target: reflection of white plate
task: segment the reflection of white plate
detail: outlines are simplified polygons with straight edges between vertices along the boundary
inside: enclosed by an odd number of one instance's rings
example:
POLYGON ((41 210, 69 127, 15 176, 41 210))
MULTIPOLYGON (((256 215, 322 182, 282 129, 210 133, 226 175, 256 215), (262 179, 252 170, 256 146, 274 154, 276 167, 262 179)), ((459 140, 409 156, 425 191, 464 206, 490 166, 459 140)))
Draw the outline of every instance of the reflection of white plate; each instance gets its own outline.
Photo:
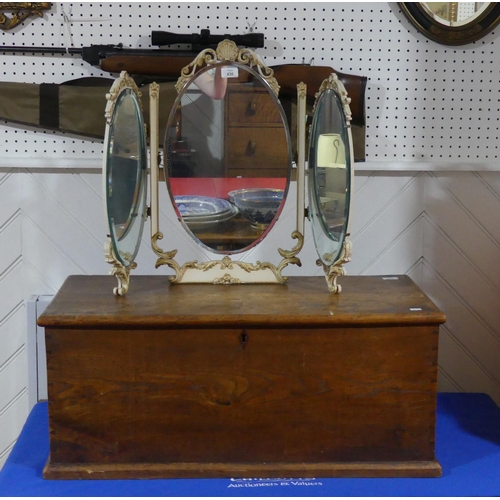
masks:
POLYGON ((232 205, 226 200, 216 198, 201 196, 194 196, 185 195, 181 196, 174 196, 174 199, 180 214, 184 219, 212 217, 217 215, 230 213, 232 209, 232 205))
POLYGON ((222 214, 218 214, 211 217, 195 218, 184 218, 184 221, 190 229, 201 229, 225 222, 229 220, 239 213, 237 207, 231 207, 230 211, 222 214))

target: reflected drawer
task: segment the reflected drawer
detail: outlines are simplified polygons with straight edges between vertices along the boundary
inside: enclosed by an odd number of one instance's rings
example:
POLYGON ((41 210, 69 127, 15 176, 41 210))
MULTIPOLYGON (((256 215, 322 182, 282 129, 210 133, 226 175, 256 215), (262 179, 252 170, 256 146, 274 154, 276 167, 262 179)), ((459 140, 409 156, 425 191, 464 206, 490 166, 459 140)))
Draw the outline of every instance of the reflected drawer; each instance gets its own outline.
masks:
POLYGON ((288 152, 285 131, 283 127, 251 128, 230 127, 227 132, 227 143, 225 163, 228 169, 241 168, 251 168, 264 170, 278 168, 283 170, 285 176, 288 168, 287 160, 288 158, 288 152))
POLYGON ((266 91, 261 92, 255 89, 255 91, 242 93, 238 92, 230 92, 228 96, 228 111, 227 115, 229 125, 265 125, 266 127, 271 123, 282 124, 282 119, 279 110, 270 94, 266 91))

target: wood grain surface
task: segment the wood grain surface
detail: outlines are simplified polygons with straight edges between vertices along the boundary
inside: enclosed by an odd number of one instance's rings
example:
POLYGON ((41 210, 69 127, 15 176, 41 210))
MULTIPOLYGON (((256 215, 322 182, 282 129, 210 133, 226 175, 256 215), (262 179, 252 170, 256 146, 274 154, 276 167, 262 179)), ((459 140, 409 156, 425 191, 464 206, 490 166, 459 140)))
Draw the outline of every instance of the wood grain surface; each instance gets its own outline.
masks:
POLYGON ((328 293, 323 279, 293 279, 287 286, 274 285, 254 286, 170 285, 160 277, 136 277, 134 293, 122 298, 112 297, 107 278, 71 276, 40 320, 46 328, 51 454, 46 477, 83 477, 91 471, 104 470, 90 477, 248 477, 248 473, 280 472, 291 477, 318 470, 323 475, 399 475, 434 476, 440 473, 434 454, 438 326, 445 318, 406 277, 388 281, 376 278, 349 280, 357 292, 334 296, 328 293), (375 281, 386 291, 371 299, 379 304, 381 318, 375 313, 376 306, 366 300, 375 281), (313 310, 302 314, 302 303, 307 302, 313 310), (423 310, 408 312, 409 304, 423 310))
POLYGON ((129 327, 133 328, 165 326, 201 327, 228 326, 243 322, 247 325, 300 328, 304 323, 315 326, 383 324, 439 324, 445 321, 445 316, 408 276, 342 276, 342 294, 329 294, 324 277, 290 277, 286 285, 217 285, 205 284, 171 285, 167 276, 132 276, 130 289, 126 297, 115 297, 111 291, 116 284, 116 278, 109 276, 70 276, 38 322, 42 326, 66 326, 92 328, 98 326, 129 327))

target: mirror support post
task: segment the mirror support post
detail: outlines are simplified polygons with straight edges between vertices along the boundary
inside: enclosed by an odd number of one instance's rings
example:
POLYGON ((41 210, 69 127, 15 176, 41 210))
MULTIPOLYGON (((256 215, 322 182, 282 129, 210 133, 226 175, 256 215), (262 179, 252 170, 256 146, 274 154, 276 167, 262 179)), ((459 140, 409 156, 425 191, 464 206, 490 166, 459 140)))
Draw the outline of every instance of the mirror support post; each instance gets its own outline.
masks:
POLYGON ((150 197, 151 237, 153 238, 159 231, 159 223, 158 219, 159 213, 159 205, 158 201, 159 195, 159 169, 158 165, 159 145, 159 85, 155 82, 150 85, 150 174, 150 197))
POLYGON ((298 118, 297 135, 297 148, 298 152, 297 169, 297 222, 296 226, 298 232, 304 236, 305 193, 305 151, 306 147, 305 143, 306 131, 306 105, 307 85, 302 82, 297 85, 297 114, 298 118))

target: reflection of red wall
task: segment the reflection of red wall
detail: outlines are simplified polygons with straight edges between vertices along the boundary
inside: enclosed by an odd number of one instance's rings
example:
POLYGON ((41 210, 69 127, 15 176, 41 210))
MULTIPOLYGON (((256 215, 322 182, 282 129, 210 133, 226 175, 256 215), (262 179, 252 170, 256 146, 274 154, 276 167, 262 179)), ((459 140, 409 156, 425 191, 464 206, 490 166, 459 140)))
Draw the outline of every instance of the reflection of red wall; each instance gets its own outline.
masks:
POLYGON ((261 188, 286 189, 286 178, 171 178, 170 183, 173 195, 199 195, 225 199, 228 198, 227 193, 233 190, 255 188, 261 188))

